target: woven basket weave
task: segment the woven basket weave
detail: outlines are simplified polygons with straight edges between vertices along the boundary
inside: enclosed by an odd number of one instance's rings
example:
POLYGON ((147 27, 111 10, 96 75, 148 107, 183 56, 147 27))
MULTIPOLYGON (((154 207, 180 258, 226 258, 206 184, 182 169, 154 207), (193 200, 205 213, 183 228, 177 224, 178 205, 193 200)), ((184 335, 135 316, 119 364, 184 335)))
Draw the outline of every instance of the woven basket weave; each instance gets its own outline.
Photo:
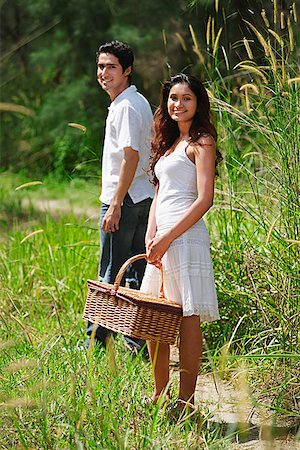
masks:
POLYGON ((132 337, 171 344, 174 344, 178 335, 180 326, 182 319, 182 307, 176 303, 162 297, 158 298, 152 295, 143 293, 137 290, 119 286, 128 265, 135 261, 146 257, 145 253, 133 257, 127 260, 120 269, 116 277, 114 285, 95 281, 88 280, 88 293, 83 318, 97 324, 116 332, 132 337))

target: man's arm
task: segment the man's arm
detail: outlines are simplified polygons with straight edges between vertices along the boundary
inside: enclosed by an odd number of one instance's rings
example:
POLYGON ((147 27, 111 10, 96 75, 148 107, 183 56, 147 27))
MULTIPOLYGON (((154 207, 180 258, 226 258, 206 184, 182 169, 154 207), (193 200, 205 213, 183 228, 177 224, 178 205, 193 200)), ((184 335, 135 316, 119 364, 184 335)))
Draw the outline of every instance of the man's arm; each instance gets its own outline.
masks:
POLYGON ((102 226, 103 231, 108 232, 113 232, 119 230, 119 223, 121 216, 121 206, 125 196, 131 184, 135 174, 139 159, 139 152, 135 150, 131 147, 124 147, 124 153, 123 160, 121 164, 119 179, 112 201, 103 219, 102 226))

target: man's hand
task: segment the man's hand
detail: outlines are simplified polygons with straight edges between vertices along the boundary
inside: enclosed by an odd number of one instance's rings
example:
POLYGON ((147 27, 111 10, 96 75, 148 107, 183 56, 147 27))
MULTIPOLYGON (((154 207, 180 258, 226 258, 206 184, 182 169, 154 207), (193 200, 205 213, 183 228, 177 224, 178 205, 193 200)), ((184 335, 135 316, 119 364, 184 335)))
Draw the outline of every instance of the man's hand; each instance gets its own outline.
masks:
POLYGON ((108 232, 116 232, 119 228, 119 224, 121 216, 121 206, 127 192, 133 180, 138 163, 139 159, 139 152, 135 150, 130 147, 124 147, 124 156, 121 165, 119 179, 112 201, 105 215, 102 223, 102 227, 103 231, 108 232))
POLYGON ((103 231, 106 232, 114 232, 118 230, 119 228, 119 223, 121 216, 121 206, 117 205, 110 205, 103 219, 102 226, 103 231))

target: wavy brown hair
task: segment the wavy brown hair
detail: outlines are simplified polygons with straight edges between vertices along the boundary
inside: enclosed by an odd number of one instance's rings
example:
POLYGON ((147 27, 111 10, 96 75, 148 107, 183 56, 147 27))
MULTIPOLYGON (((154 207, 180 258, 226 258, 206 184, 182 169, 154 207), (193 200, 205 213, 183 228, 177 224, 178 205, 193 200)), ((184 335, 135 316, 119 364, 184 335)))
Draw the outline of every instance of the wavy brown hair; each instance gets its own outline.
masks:
MULTIPOLYGON (((205 88, 201 82, 193 76, 179 73, 165 82, 162 87, 160 104, 154 115, 154 136, 151 145, 150 172, 152 178, 152 182, 156 185, 158 181, 154 173, 154 169, 157 162, 172 146, 180 134, 177 122, 172 119, 168 112, 167 105, 170 91, 173 86, 177 84, 186 83, 192 92, 196 95, 197 101, 197 109, 189 131, 190 142, 194 142, 198 141, 201 135, 210 134, 217 142, 217 134, 216 129, 213 123, 208 95, 205 88)), ((220 153, 217 149, 216 167, 222 158, 220 153)))

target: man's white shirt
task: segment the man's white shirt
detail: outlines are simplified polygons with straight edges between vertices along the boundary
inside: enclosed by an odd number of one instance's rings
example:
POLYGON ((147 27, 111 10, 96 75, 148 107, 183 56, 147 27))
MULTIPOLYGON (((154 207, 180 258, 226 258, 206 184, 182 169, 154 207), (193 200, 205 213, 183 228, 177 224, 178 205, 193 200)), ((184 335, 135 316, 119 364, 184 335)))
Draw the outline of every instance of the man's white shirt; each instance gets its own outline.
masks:
POLYGON ((106 121, 106 125, 102 163, 102 189, 100 197, 101 202, 110 205, 118 183, 121 165, 124 154, 124 148, 129 147, 139 152, 139 161, 134 178, 128 191, 133 203, 137 203, 147 198, 153 198, 154 194, 154 189, 152 184, 150 183, 148 173, 151 141, 153 125, 153 115, 148 101, 139 93, 133 84, 119 94, 110 105, 108 115, 106 121))

